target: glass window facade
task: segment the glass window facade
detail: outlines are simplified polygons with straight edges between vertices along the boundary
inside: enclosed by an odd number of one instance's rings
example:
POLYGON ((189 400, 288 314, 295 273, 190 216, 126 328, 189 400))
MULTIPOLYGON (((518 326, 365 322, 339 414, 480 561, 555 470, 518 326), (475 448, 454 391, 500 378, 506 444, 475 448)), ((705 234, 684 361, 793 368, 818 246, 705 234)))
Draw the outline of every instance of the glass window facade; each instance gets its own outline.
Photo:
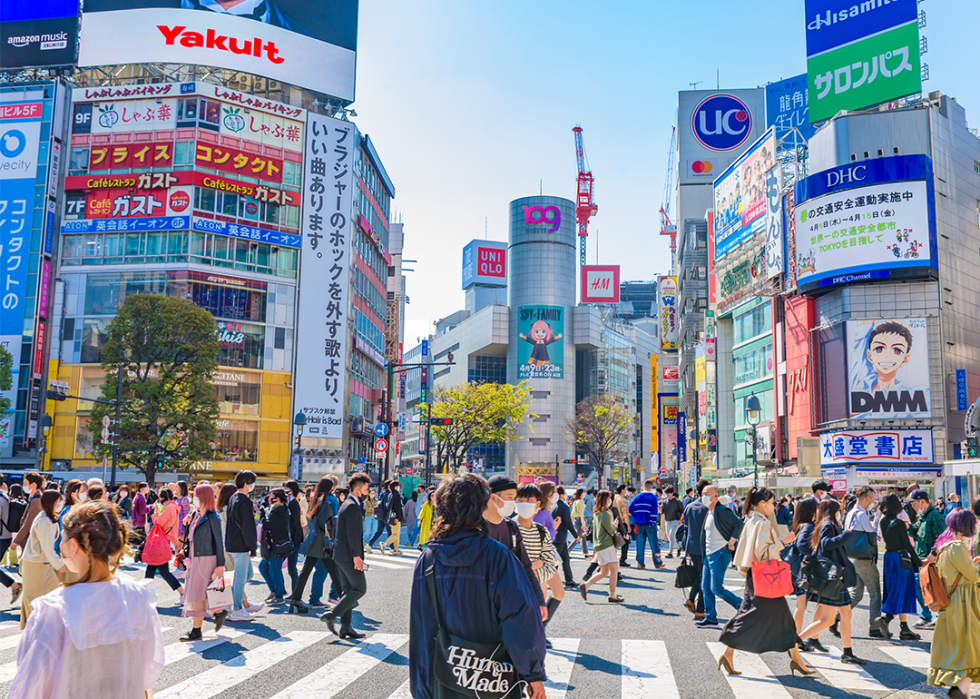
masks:
POLYGON ((773 346, 769 344, 750 351, 735 358, 735 386, 746 384, 772 377, 773 373, 773 346))
POLYGON ((734 344, 737 345, 772 331, 771 304, 763 303, 746 312, 733 316, 734 332, 734 344))
POLYGON ((470 355, 468 359, 468 382, 505 384, 507 380, 506 374, 507 366, 506 356, 494 356, 470 355))

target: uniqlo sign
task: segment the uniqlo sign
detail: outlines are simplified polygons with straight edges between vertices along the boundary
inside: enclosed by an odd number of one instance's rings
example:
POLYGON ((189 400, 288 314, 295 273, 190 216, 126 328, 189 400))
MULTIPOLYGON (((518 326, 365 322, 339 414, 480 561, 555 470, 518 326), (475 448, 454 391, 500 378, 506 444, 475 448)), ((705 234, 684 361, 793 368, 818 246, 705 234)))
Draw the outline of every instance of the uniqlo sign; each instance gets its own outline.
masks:
POLYGON ((583 265, 581 269, 581 303, 594 303, 609 304, 618 303, 620 299, 620 266, 589 266, 583 265))

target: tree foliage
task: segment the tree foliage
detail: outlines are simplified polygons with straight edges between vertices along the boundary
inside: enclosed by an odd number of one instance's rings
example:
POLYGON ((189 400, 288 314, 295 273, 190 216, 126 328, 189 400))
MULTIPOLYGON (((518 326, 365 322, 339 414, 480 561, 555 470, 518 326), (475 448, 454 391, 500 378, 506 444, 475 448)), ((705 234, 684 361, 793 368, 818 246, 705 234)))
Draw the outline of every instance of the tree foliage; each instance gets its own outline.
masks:
MULTIPOLYGON (((122 369, 122 398, 121 424, 109 431, 118 432, 120 461, 141 470, 149 483, 155 479, 156 455, 163 455, 165 466, 175 468, 187 462, 212 456, 218 415, 218 400, 211 382, 217 366, 218 344, 216 322, 209 313, 188 300, 145 294, 129 296, 108 327, 102 362, 106 378, 101 390, 101 399, 112 401, 116 398, 118 371, 122 369)), ((99 457, 111 457, 111 445, 101 444, 102 416, 115 417, 115 406, 95 403, 89 423, 99 457)))
POLYGON ((568 440, 576 447, 577 451, 587 453, 596 468, 600 485, 604 482, 604 469, 607 461, 624 456, 633 435, 633 425, 634 417, 624 406, 607 394, 596 398, 586 398, 577 404, 575 417, 566 419, 565 430, 568 440))
MULTIPOLYGON (((4 346, 0 345, 0 391, 10 391, 12 388, 12 377, 13 359, 12 355, 4 346)), ((0 415, 7 412, 12 408, 11 400, 5 396, 0 396, 0 415)))
POLYGON ((470 382, 447 388, 437 389, 432 409, 432 417, 451 418, 453 422, 449 427, 432 427, 432 436, 442 447, 443 458, 455 473, 465 463, 468 450, 477 445, 496 442, 511 443, 519 438, 517 430, 528 417, 536 417, 530 410, 530 390, 525 381, 517 385, 489 383, 470 382))

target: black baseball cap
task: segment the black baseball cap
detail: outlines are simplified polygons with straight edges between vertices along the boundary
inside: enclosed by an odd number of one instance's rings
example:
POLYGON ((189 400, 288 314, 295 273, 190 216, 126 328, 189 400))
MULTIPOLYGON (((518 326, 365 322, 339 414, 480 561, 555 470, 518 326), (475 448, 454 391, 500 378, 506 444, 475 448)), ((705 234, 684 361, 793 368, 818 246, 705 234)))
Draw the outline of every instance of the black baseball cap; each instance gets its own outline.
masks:
POLYGON ((927 492, 922 489, 918 489, 913 491, 910 497, 911 500, 922 500, 929 501, 929 497, 927 492))
POLYGON ((496 493, 507 490, 516 490, 518 487, 517 483, 511 478, 503 474, 497 474, 488 478, 488 483, 491 493, 496 493))

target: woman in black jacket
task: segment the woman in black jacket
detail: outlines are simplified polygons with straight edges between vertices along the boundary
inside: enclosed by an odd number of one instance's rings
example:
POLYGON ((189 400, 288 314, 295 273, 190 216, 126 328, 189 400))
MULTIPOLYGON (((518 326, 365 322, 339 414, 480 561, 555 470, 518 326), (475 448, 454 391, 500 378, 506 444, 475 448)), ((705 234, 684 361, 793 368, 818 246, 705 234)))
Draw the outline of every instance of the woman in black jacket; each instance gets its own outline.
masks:
MULTIPOLYGON (((224 576, 224 547, 219 518, 216 513, 216 501, 213 488, 208 484, 199 484, 194 491, 194 505, 196 511, 189 524, 190 552, 185 579, 184 607, 181 616, 193 618, 193 629, 179 639, 185 642, 192 642, 202 639, 203 619, 209 610, 206 592, 211 582, 224 576)), ((215 630, 219 632, 228 614, 228 609, 223 609, 214 614, 215 630)))
MULTIPOLYGON (((813 553, 812 542, 815 519, 818 507, 818 501, 814 498, 807 498, 799 503, 795 510, 792 523, 792 530, 796 537, 796 546, 800 556, 801 566, 813 553)), ((797 586, 797 571, 794 570, 794 593, 797 599, 794 620, 798 634, 802 632, 807 603, 807 592, 797 586)), ((809 651, 828 652, 827 648, 823 647, 816 635, 801 644, 801 651, 809 651)))
POLYGON ((839 521, 840 505, 836 500, 827 499, 821 502, 818 508, 811 545, 817 557, 828 559, 835 564, 841 572, 843 585, 839 593, 832 597, 827 597, 824 590, 808 592, 808 601, 817 601, 818 607, 813 621, 800 635, 803 642, 815 637, 823 630, 830 627, 834 622, 837 614, 841 615, 839 627, 843 650, 841 662, 845 664, 866 665, 866 661, 853 655, 851 644, 851 621, 852 613, 848 588, 856 586, 857 578, 853 565, 846 556, 845 545, 854 533, 850 531, 842 531, 839 521))
POLYGON ((286 494, 284 488, 274 488, 271 493, 271 501, 272 505, 263 522, 262 561, 259 565, 259 569, 270 590, 270 595, 265 601, 271 605, 283 604, 285 596, 284 582, 282 572, 283 561, 287 558, 293 547, 290 535, 289 513, 286 494))
POLYGON ((900 624, 900 640, 920 641, 920 636, 909 628, 907 622, 907 614, 916 614, 916 598, 917 572, 922 564, 911 542, 906 524, 899 516, 902 510, 901 501, 896 494, 888 494, 883 499, 880 506, 883 517, 880 524, 880 531, 886 546, 886 552, 884 556, 882 574, 883 581, 882 616, 875 620, 875 624, 887 640, 891 638, 889 624, 895 616, 899 616, 900 624))
POLYGON ((304 615, 309 609, 302 602, 302 595, 310 575, 318 565, 324 566, 329 574, 333 584, 339 591, 338 569, 332 558, 336 518, 341 503, 331 494, 335 484, 330 477, 324 476, 320 480, 312 497, 308 515, 309 526, 307 535, 298 551, 306 557, 297 582, 293 589, 289 607, 289 614, 295 610, 304 615))

